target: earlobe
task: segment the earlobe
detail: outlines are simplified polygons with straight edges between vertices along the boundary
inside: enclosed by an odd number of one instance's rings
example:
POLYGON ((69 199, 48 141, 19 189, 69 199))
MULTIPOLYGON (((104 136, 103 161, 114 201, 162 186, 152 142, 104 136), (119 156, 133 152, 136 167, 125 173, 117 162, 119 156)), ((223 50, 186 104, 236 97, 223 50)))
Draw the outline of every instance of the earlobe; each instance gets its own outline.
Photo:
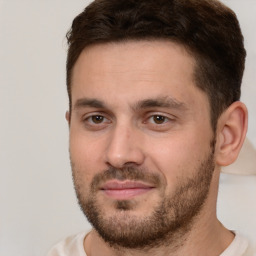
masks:
POLYGON ((225 166, 229 165, 235 161, 239 153, 244 141, 246 135, 248 123, 248 114, 246 106, 241 102, 237 101, 230 105, 228 109, 223 113, 219 119, 218 123, 217 132, 216 155, 216 163, 221 166, 225 166))
POLYGON ((68 111, 66 111, 65 115, 65 119, 66 119, 69 125, 70 125, 70 112, 68 111))

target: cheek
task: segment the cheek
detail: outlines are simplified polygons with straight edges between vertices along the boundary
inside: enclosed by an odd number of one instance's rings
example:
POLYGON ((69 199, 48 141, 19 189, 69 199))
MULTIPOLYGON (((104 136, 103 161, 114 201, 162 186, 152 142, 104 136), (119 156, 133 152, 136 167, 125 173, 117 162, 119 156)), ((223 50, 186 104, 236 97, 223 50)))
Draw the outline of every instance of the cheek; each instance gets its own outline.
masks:
POLYGON ((91 136, 88 135, 83 129, 79 127, 79 125, 74 124, 72 127, 71 125, 69 142, 70 148, 70 153, 73 161, 77 163, 90 165, 91 162, 94 162, 99 160, 99 155, 100 157, 102 149, 101 147, 102 143, 101 143, 91 136))
POLYGON ((78 136, 78 134, 76 133, 72 133, 71 131, 70 136, 70 156, 72 164, 72 167, 74 174, 81 184, 89 184, 91 181, 94 175, 101 170, 102 170, 102 166, 100 166, 99 157, 100 153, 99 148, 98 148, 96 143, 90 143, 87 139, 82 136, 78 136))
POLYGON ((171 138, 167 138, 161 141, 155 141, 154 147, 147 147, 151 149, 148 153, 149 160, 157 170, 161 172, 170 188, 175 187, 175 185, 180 178, 185 178, 193 177, 197 171, 197 167, 200 163, 201 159, 205 156, 205 153, 209 151, 209 146, 206 142, 203 143, 192 136, 187 136, 175 136, 171 138))

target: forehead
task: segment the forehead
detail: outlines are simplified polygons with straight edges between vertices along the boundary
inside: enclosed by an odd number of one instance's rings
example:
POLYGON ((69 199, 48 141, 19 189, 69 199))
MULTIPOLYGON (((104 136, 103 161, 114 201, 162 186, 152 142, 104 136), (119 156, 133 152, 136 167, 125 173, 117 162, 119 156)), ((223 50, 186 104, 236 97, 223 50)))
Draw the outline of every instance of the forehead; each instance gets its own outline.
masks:
POLYGON ((85 48, 79 57, 74 67, 72 77, 72 102, 80 98, 87 97, 99 98, 106 101, 116 99, 121 96, 123 101, 140 100, 144 97, 149 99, 153 96, 160 97, 169 96, 180 101, 188 100, 190 101, 197 100, 197 93, 205 94, 195 86, 194 78, 195 60, 183 47, 175 43, 168 41, 129 41, 118 43, 110 43, 95 45, 85 48))
MULTIPOLYGON (((140 71, 155 71, 154 73, 150 72, 152 76, 157 75, 167 69, 171 71, 176 68, 176 73, 178 69, 175 67, 184 67, 186 72, 185 73, 189 75, 193 73, 195 62, 193 57, 186 51, 184 47, 176 43, 167 40, 151 41, 143 41, 136 41, 118 42, 98 44, 87 47, 83 50, 74 66, 72 82, 77 78, 77 73, 84 73, 84 75, 92 75, 98 72, 105 73, 120 71, 137 73, 138 76, 140 71)), ((164 77, 168 77, 166 73, 164 77)))

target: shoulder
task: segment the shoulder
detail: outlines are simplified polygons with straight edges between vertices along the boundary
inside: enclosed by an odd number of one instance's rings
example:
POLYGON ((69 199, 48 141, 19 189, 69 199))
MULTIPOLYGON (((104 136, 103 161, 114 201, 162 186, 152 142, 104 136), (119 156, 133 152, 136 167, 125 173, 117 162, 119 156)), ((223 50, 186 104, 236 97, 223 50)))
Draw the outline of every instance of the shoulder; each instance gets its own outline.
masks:
POLYGON ((68 237, 58 243, 48 252, 47 256, 69 256, 73 255, 82 256, 86 256, 83 246, 83 241, 87 234, 86 232, 84 232, 71 236, 68 237))
POLYGON ((229 246, 220 256, 256 256, 256 253, 251 246, 248 240, 238 232, 235 232, 235 237, 231 244, 229 246))

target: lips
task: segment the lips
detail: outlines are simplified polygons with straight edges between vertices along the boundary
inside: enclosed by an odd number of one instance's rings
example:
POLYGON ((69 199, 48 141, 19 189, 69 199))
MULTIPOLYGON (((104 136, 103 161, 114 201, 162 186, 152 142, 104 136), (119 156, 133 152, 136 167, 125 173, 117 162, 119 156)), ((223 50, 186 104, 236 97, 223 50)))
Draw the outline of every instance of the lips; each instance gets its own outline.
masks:
POLYGON ((113 180, 107 182, 102 186, 101 190, 105 195, 114 199, 123 200, 132 198, 146 193, 155 188, 149 184, 146 184, 142 182, 136 181, 121 181, 113 180))

